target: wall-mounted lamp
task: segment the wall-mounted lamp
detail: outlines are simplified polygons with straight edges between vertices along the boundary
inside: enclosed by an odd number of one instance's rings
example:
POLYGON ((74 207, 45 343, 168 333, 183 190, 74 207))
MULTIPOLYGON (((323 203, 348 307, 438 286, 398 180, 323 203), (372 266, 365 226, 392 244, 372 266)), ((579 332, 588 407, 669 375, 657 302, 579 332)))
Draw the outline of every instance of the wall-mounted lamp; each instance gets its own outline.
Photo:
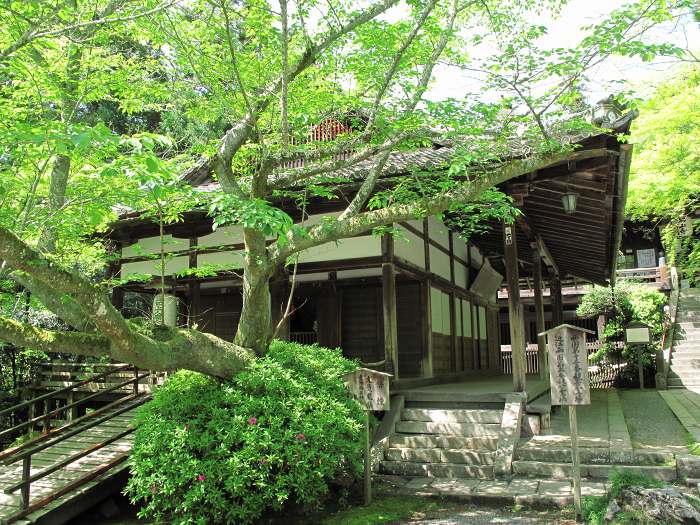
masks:
POLYGON ((562 196, 562 202, 564 210, 568 215, 575 213, 577 205, 578 194, 573 192, 570 190, 562 196))

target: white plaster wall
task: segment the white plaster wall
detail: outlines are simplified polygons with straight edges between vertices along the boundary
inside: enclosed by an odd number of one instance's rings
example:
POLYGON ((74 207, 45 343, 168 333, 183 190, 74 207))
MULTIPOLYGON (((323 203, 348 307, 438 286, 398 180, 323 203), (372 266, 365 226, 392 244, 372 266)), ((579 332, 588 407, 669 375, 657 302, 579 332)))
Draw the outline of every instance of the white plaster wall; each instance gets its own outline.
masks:
MULTIPOLYGON (((428 228, 431 239, 437 242, 442 246, 447 249, 449 249, 449 229, 440 221, 434 217, 430 217, 428 220, 428 228)), ((432 258, 431 263, 432 265, 432 258)))
POLYGON ((396 238, 394 242, 394 250, 395 256, 399 257, 423 269, 425 268, 425 258, 424 243, 421 238, 399 225, 398 227, 402 232, 402 238, 396 238))
POLYGON ((382 268, 367 268, 363 269, 343 270, 337 272, 337 277, 339 280, 344 279, 356 278, 367 277, 376 277, 382 275, 382 268))
MULTIPOLYGON (((124 247, 122 251, 122 257, 137 257, 156 253, 160 253, 160 237, 156 236, 140 239, 137 243, 124 247)), ((167 252, 189 249, 189 239, 174 238, 170 235, 165 235, 163 239, 164 241, 164 251, 167 252)))
POLYGON ((371 236, 356 237, 335 242, 331 242, 312 248, 301 253, 299 257, 299 262, 314 262, 338 260, 376 256, 381 256, 381 238, 377 236, 371 236))
POLYGON ((461 299, 462 309, 463 314, 462 319, 462 332, 465 337, 472 337, 472 319, 471 306, 470 301, 465 299, 461 299))
POLYGON ((450 311, 450 295, 436 288, 431 287, 431 308, 432 330, 434 332, 449 335, 451 334, 450 311))
POLYGON ((467 289, 467 278, 468 272, 467 268, 464 264, 459 261, 455 261, 455 284, 463 289, 467 289))
MULTIPOLYGON (((161 271, 159 258, 151 260, 132 263, 126 263, 122 265, 122 278, 127 278, 131 275, 138 274, 150 274, 154 276, 159 276, 161 271)), ((166 260, 165 274, 168 275, 187 269, 189 265, 189 257, 182 256, 166 260)))
POLYGON ((215 231, 207 235, 199 237, 198 242, 198 246, 202 247, 206 247, 243 243, 242 227, 236 225, 234 226, 222 226, 215 231))
POLYGON ((242 268, 243 264, 244 254, 243 250, 231 251, 203 254, 198 254, 197 259, 198 265, 203 265, 208 264, 220 266, 227 268, 242 268))
POLYGON ((430 268, 431 272, 440 276, 449 281, 451 279, 450 268, 450 259, 448 255, 432 245, 430 247, 430 268))

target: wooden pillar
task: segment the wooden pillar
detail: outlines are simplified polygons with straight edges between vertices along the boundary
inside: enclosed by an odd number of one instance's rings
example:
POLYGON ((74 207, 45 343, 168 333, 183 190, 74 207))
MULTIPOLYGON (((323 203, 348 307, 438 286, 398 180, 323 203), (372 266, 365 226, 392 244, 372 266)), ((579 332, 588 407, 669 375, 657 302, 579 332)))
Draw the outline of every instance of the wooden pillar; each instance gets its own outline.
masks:
MULTIPOLYGON (((200 283, 198 279, 195 275, 190 275, 188 283, 188 288, 190 303, 189 307, 188 326, 191 327, 198 325, 201 312, 201 294, 200 283)), ((198 241, 198 237, 192 237, 189 241, 190 248, 189 263, 189 268, 194 269, 198 267, 198 258, 197 253, 198 241)))
POLYGON ((448 230, 449 246, 450 270, 450 281, 453 287, 449 294, 450 308, 449 306, 450 318, 450 350, 451 370, 454 372, 460 371, 457 352, 458 345, 457 338, 457 328, 456 324, 457 314, 455 306, 455 293, 454 289, 455 285, 455 269, 453 232, 448 230))
POLYGON ((552 328, 561 325, 563 322, 563 305, 561 283, 559 274, 554 274, 550 280, 550 295, 552 311, 552 328))
MULTIPOLYGON (((110 255, 113 259, 109 264, 107 271, 107 279, 120 279, 122 271, 121 263, 122 253, 122 247, 121 242, 115 241, 109 248, 110 255)), ((122 287, 118 286, 113 288, 111 296, 111 301, 114 307, 121 311, 124 305, 124 291, 122 287)))
POLYGON ((387 364, 386 368, 388 372, 394 374, 394 379, 399 379, 398 358, 397 308, 396 301, 396 288, 394 258, 394 243, 393 236, 389 234, 385 234, 382 239, 382 247, 383 261, 382 268, 382 295, 385 357, 387 364))
POLYGON ((526 363, 523 316, 523 308, 520 300, 517 238, 514 224, 507 224, 503 222, 504 253, 505 257, 506 277, 508 290, 509 324, 511 340, 513 385, 516 392, 524 392, 526 384, 526 363))
POLYGON ((424 318, 423 327, 424 333, 423 356, 421 366, 423 377, 433 377, 433 349, 432 326, 431 284, 430 271, 430 246, 429 241, 430 237, 429 228, 429 222, 427 218, 423 220, 423 229, 424 251, 426 277, 422 284, 421 290, 422 302, 424 310, 424 318))
POLYGON ((533 261, 533 281, 535 310, 536 332, 538 348, 538 358, 540 379, 549 381, 548 358, 546 343, 546 336, 537 335, 542 333, 546 330, 545 326, 542 275, 542 261, 540 252, 536 245, 532 245, 533 261))

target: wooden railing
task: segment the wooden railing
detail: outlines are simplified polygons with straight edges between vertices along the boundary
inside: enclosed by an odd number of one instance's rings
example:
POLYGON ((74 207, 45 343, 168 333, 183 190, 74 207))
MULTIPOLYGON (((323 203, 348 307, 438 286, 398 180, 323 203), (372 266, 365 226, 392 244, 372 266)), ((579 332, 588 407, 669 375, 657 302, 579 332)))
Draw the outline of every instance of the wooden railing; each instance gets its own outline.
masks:
POLYGON ((79 400, 51 410, 46 410, 42 416, 33 417, 0 433, 0 436, 9 436, 28 429, 30 433, 36 423, 42 422, 43 430, 42 434, 19 446, 0 452, 0 463, 8 465, 22 460, 22 475, 20 480, 4 490, 6 496, 20 490, 20 509, 9 517, 4 518, 3 523, 11 523, 19 520, 31 513, 88 482, 124 461, 128 457, 128 453, 119 455, 107 463, 34 502, 30 502, 31 485, 62 468, 124 437, 133 431, 134 427, 129 425, 115 435, 75 453, 31 475, 32 456, 38 453, 135 408, 149 400, 151 396, 150 391, 140 391, 139 385, 150 377, 150 373, 128 365, 119 365, 66 387, 41 395, 4 410, 0 411, 0 417, 32 407, 42 402, 45 409, 49 406, 48 401, 87 385, 101 381, 113 374, 129 371, 133 376, 79 400), (107 392, 116 392, 125 387, 129 388, 130 394, 74 420, 56 429, 50 428, 51 418, 63 412, 68 411, 107 392))
MULTIPOLYGON (((528 344, 526 348, 526 374, 539 374, 539 369, 538 348, 537 344, 528 344)), ((501 345, 501 352, 502 370, 504 374, 512 374, 512 353, 510 345, 501 345)), ((589 356, 599 350, 602 345, 601 341, 586 342, 587 352, 589 356)), ((622 347, 624 343, 620 342, 616 343, 617 348, 622 347)), ((596 370, 598 369, 592 365, 589 369, 593 368, 596 370)))
POLYGON ((317 333, 313 331, 306 331, 302 332, 290 332, 290 341, 302 344, 313 344, 317 342, 317 333))
POLYGON ((616 273, 617 279, 623 281, 634 281, 649 284, 655 284, 662 288, 671 289, 671 278, 668 267, 665 264, 664 266, 644 268, 618 269, 616 273))

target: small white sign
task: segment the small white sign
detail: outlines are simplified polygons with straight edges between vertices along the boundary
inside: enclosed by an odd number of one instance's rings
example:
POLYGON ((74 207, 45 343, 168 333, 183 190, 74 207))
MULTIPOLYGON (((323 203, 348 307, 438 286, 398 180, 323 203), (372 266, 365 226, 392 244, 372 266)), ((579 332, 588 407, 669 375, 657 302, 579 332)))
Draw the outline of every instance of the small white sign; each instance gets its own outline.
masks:
POLYGON ((651 340, 650 336, 650 332, 648 327, 637 327, 633 328, 626 328, 626 342, 632 344, 648 344, 651 340))
POLYGON ((383 411, 389 409, 389 382, 390 374, 365 368, 361 368, 344 376, 344 383, 353 397, 362 405, 365 410, 374 411, 383 411))

